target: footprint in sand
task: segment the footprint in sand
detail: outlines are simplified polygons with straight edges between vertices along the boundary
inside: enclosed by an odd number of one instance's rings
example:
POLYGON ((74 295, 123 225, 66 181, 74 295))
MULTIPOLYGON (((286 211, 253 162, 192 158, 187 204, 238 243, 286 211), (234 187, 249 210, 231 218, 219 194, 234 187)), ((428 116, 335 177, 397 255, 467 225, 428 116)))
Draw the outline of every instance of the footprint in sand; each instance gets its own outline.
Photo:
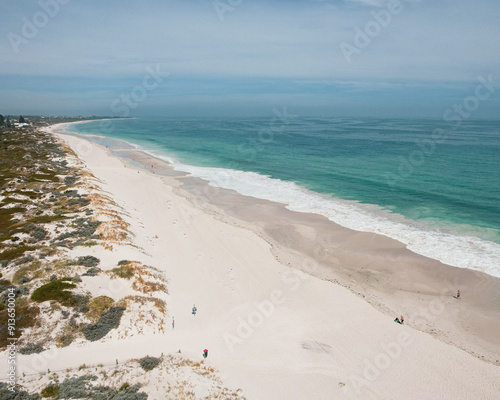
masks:
POLYGON ((204 254, 201 250, 197 250, 195 258, 195 260, 198 260, 204 258, 204 254))
POLYGON ((231 293, 233 293, 240 289, 240 287, 237 281, 237 277, 236 274, 232 268, 229 268, 227 272, 226 277, 225 279, 219 280, 219 284, 224 287, 225 290, 231 293))

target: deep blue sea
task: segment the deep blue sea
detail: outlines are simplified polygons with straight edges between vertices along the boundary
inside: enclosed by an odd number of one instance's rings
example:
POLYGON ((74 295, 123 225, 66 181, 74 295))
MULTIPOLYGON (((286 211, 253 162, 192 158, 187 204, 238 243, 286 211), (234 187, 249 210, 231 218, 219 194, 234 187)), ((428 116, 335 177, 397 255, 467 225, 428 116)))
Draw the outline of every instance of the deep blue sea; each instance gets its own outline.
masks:
POLYGON ((353 229, 379 233, 400 240, 414 251, 456 266, 480 270, 500 277, 500 121, 463 121, 456 127, 439 120, 352 118, 308 118, 285 115, 275 110, 275 115, 264 118, 145 118, 111 121, 105 124, 100 121, 71 125, 68 131, 120 138, 172 163, 174 167, 210 181, 212 185, 230 188, 244 194, 286 203, 291 210, 319 213, 342 225, 353 229))

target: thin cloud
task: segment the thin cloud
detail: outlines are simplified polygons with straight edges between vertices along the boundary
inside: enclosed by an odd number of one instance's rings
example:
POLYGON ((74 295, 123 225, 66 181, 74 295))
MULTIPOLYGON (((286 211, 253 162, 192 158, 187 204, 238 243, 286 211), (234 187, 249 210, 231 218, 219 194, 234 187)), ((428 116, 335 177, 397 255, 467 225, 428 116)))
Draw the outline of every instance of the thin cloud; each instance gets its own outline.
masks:
MULTIPOLYGON (((324 82, 351 82, 361 88, 378 87, 390 91, 402 87, 415 88, 415 82, 428 82, 430 86, 445 88, 444 81, 466 86, 480 75, 500 71, 500 61, 494 38, 500 37, 500 3, 492 0, 479 0, 473 3, 464 0, 425 2, 403 1, 401 13, 392 15, 389 22, 374 35, 364 33, 368 26, 378 23, 373 15, 389 3, 384 0, 262 1, 242 2, 230 9, 221 21, 210 1, 187 2, 150 0, 142 2, 124 0, 119 4, 94 0, 68 3, 15 52, 9 40, 9 33, 20 35, 26 20, 30 21, 40 9, 38 2, 19 0, 8 4, 0 15, 0 24, 4 33, 0 38, 0 82, 37 92, 47 91, 46 82, 50 82, 53 90, 45 92, 59 105, 58 96, 95 91, 94 102, 101 105, 128 91, 143 78, 147 66, 158 65, 168 78, 153 99, 167 105, 167 96, 179 95, 183 92, 211 97, 249 95, 243 81, 269 95, 271 90, 279 97, 294 90, 295 99, 300 92, 298 87, 288 86, 293 81, 312 82, 301 85, 302 95, 318 95, 318 87, 324 82), (366 42, 348 63, 341 49, 342 42, 353 46, 362 31, 366 42)), ((20 100, 27 93, 19 91, 17 96, 20 100)), ((328 104, 328 94, 320 99, 328 104)), ((0 99, 5 97, 0 84, 0 99)), ((15 96, 15 87, 8 95, 15 96)))

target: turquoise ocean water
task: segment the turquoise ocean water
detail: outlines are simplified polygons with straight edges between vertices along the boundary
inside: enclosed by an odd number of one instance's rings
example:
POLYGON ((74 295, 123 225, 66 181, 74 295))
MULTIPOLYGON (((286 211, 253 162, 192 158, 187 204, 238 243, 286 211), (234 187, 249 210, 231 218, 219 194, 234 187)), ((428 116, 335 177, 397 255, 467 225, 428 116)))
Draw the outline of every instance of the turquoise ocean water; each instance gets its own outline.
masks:
POLYGON ((319 213, 344 226, 357 230, 375 232, 400 240, 414 251, 455 266, 481 270, 495 276, 500 276, 500 121, 464 121, 455 127, 438 120, 397 119, 311 118, 284 116, 277 114, 268 118, 154 118, 115 120, 106 125, 98 121, 69 126, 70 131, 122 139, 172 163, 174 167, 210 181, 212 185, 234 189, 243 194, 286 203, 293 210, 319 213))

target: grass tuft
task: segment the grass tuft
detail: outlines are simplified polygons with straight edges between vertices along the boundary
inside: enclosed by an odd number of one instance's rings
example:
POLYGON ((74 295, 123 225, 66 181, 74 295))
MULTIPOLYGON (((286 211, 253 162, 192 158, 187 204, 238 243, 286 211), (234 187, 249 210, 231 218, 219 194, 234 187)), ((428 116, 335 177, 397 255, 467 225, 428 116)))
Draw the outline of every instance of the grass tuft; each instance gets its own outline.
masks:
POLYGON ((51 384, 45 388, 41 391, 41 396, 44 398, 55 397, 59 396, 60 390, 60 386, 51 384))
POLYGON ((140 366, 146 371, 150 371, 157 367, 161 362, 161 358, 151 357, 147 356, 139 360, 140 366))
POLYGON ((96 341, 101 339, 107 335, 111 330, 119 327, 121 317, 126 308, 121 306, 116 307, 110 307, 108 311, 103 313, 97 323, 90 325, 85 326, 82 330, 84 334, 86 339, 90 341, 96 341))
POLYGON ((67 281, 71 281, 71 278, 62 278, 64 279, 59 279, 44 285, 36 289, 33 293, 31 297, 32 300, 39 303, 49 300, 54 300, 59 302, 60 304, 68 306, 73 306, 75 302, 73 293, 65 289, 71 289, 76 287, 76 285, 67 281))
POLYGON ((128 279, 128 280, 134 277, 134 267, 130 266, 123 265, 117 268, 113 268, 111 271, 112 275, 112 277, 119 277, 124 279, 128 279))

